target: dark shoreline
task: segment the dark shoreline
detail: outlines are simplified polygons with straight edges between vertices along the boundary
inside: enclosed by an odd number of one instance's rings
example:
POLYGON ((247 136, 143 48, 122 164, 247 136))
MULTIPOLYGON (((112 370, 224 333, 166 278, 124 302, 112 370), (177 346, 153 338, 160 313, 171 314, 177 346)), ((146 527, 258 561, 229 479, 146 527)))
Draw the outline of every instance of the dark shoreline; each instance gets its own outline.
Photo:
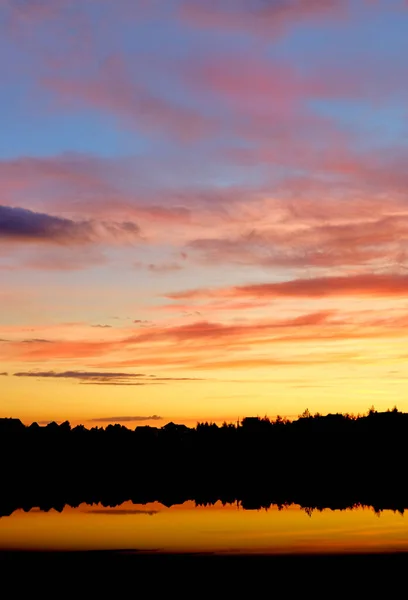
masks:
POLYGON ((13 549, 11 550, 0 550, 0 566, 13 565, 63 566, 70 563, 79 566, 103 565, 118 566, 125 566, 139 565, 145 567, 151 566, 155 568, 159 565, 171 567, 182 566, 196 567, 198 566, 215 567, 219 566, 224 568, 241 566, 259 568, 266 566, 283 566, 291 564, 308 568, 319 565, 327 567, 349 566, 370 565, 390 565, 404 564, 408 567, 408 551, 337 553, 285 553, 279 554, 255 553, 251 554, 241 553, 186 552, 174 553, 157 551, 119 550, 63 550, 59 551, 41 550, 27 550, 13 549))
POLYGON ((286 554, 230 554, 196 553, 174 553, 100 550, 96 551, 56 551, 0 550, 0 568, 3 572, 9 569, 25 570, 29 568, 39 571, 51 569, 53 573, 68 569, 73 572, 103 572, 107 569, 110 574, 130 575, 135 572, 154 573, 191 574, 207 573, 212 575, 220 573, 226 578, 234 574, 258 576, 265 572, 270 573, 281 574, 293 571, 299 576, 322 569, 326 575, 342 572, 344 576, 361 573, 368 569, 384 575, 393 571, 407 573, 408 565, 408 552, 336 553, 286 554))
POLYGON ((2 587, 13 585, 19 591, 25 588, 31 593, 37 589, 41 597, 57 597, 62 589, 65 595, 83 597, 118 597, 130 595, 138 597, 205 598, 274 598, 335 598, 348 596, 352 598, 367 598, 369 594, 375 597, 393 598, 401 596, 401 590, 406 590, 406 575, 408 571, 408 552, 337 554, 222 555, 216 554, 168 554, 159 552, 83 551, 38 552, 16 550, 4 551, 0 552, 0 571, 2 579, 2 587))
POLYGON ((88 430, 81 426, 71 429, 69 423, 25 426, 17 419, 0 419, 0 450, 4 460, 2 464, 0 502, 0 516, 8 515, 18 508, 64 509, 64 505, 77 506, 84 502, 90 504, 99 502, 106 506, 117 506, 130 499, 135 505, 158 501, 167 506, 193 500, 200 505, 239 502, 244 509, 268 508, 272 505, 297 504, 308 510, 329 508, 340 509, 361 505, 372 506, 375 510, 390 509, 403 513, 408 507, 408 481, 405 475, 408 458, 408 414, 394 409, 383 414, 371 409, 366 417, 337 414, 311 416, 308 412, 292 423, 281 418, 271 422, 268 418, 246 417, 237 425, 198 424, 194 429, 170 423, 160 429, 137 426, 134 431, 118 425, 88 430))

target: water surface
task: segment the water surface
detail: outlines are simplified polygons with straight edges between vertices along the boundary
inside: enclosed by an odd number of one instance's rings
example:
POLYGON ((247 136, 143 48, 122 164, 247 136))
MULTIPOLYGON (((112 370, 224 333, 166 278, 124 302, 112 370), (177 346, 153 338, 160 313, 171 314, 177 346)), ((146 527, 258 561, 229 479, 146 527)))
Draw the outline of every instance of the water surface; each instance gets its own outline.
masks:
POLYGON ((118 550, 146 552, 158 552, 234 554, 299 554, 368 553, 408 551, 408 521, 404 515, 394 511, 383 511, 378 515, 370 508, 356 508, 342 511, 326 509, 309 514, 298 506, 294 505, 280 509, 274 506, 266 510, 244 510, 238 505, 227 505, 197 506, 192 502, 167 507, 157 502, 141 505, 129 502, 114 508, 108 508, 98 504, 90 505, 82 504, 77 508, 65 507, 62 512, 33 509, 28 512, 17 510, 11 516, 0 518, 0 550, 118 550))

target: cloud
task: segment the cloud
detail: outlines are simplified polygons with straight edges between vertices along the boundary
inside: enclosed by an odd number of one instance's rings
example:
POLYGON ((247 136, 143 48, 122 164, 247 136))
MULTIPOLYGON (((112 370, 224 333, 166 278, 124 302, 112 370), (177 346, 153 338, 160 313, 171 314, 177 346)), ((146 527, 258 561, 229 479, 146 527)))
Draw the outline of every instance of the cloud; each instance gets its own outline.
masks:
MULTIPOLYGON (((76 366, 82 356, 91 369, 20 369, 15 376, 38 380, 72 381, 81 385, 137 387, 157 385, 174 386, 206 385, 215 379, 184 376, 195 375, 194 369, 234 369, 234 364, 243 369, 247 360, 249 368, 262 368, 263 361, 285 365, 296 359, 301 366, 306 358, 297 354, 308 353, 312 364, 317 349, 324 348, 329 352, 336 349, 362 347, 371 355, 371 348, 398 346, 406 335, 408 323, 407 305, 408 283, 404 278, 399 283, 397 295, 371 296, 367 294, 390 293, 390 279, 377 278, 368 285, 367 279, 350 277, 354 284, 344 282, 344 278, 331 277, 246 286, 230 287, 213 290, 196 290, 198 297, 191 298, 192 302, 210 299, 210 304, 238 302, 242 311, 241 315, 236 313, 227 316, 228 320, 204 319, 187 323, 181 316, 173 324, 156 324, 148 328, 130 327, 131 336, 125 331, 115 331, 116 340, 109 342, 98 342, 75 340, 50 342, 14 340, 1 344, 0 363, 4 365, 20 363, 60 365, 58 361, 70 359, 69 364, 76 366), (364 302, 354 294, 362 290, 366 294, 364 302), (304 311, 303 300, 315 310, 304 311), (366 303, 369 296, 375 306, 366 303), (164 370, 163 374, 148 373, 164 370)), ((206 312, 205 301, 201 309, 206 312)))
POLYGON ((50 371, 30 371, 26 372, 18 372, 14 373, 14 377, 27 377, 40 379, 42 378, 46 379, 50 378, 55 379, 71 379, 80 381, 80 383, 91 385, 112 385, 125 386, 162 385, 167 382, 202 381, 201 379, 184 377, 159 377, 155 375, 148 375, 136 373, 112 372, 108 372, 66 371, 62 372, 50 371))
MULTIPOLYGON (((314 355, 317 343, 330 345, 358 340, 378 340, 403 338, 406 334, 408 319, 406 308, 400 305, 394 308, 391 315, 387 295, 388 309, 383 303, 375 310, 351 310, 347 312, 342 306, 345 295, 339 295, 340 307, 332 302, 328 309, 324 295, 311 295, 299 285, 302 299, 314 300, 321 308, 312 312, 305 312, 293 306, 275 305, 272 311, 285 313, 279 318, 248 317, 245 307, 245 317, 232 319, 229 323, 206 320, 163 326, 156 325, 148 328, 134 329, 132 335, 102 345, 84 341, 71 341, 51 343, 27 343, 12 340, 2 347, 0 361, 21 362, 55 361, 68 358, 77 361, 79 356, 86 358, 88 363, 98 357, 102 357, 92 370, 42 371, 38 370, 20 371, 14 376, 41 379, 71 380, 83 385, 121 386, 186 385, 210 380, 197 377, 186 377, 187 369, 206 368, 210 365, 221 364, 227 354, 231 361, 262 360, 266 351, 272 360, 282 360, 281 351, 298 351, 299 344, 314 355), (163 375, 130 372, 117 369, 167 369, 163 375), (168 376, 168 369, 185 369, 181 377, 168 376), (260 353, 261 357, 251 358, 260 353)), ((254 308, 258 297, 264 298, 258 290, 245 289, 244 294, 252 294, 254 308)), ((294 292, 280 289, 277 295, 285 300, 294 292)), ((223 294, 239 294, 237 288, 228 288, 223 294)))
POLYGON ((149 385, 163 385, 163 382, 157 381, 149 381, 135 382, 137 383, 124 381, 122 382, 117 382, 108 380, 106 381, 80 381, 81 385, 92 385, 97 386, 95 385, 104 386, 118 386, 139 387, 149 385))
POLYGON ((270 320, 262 322, 238 323, 225 323, 205 321, 200 321, 171 327, 150 329, 135 336, 127 341, 141 344, 154 342, 173 341, 179 343, 196 341, 201 344, 206 340, 214 348, 215 341, 226 340, 240 340, 248 344, 252 336, 270 335, 281 328, 297 328, 329 322, 333 311, 321 311, 316 313, 308 314, 293 318, 278 320, 270 320))
POLYGON ((134 262, 133 265, 136 268, 142 268, 154 273, 169 273, 179 271, 183 269, 183 266, 176 262, 172 262, 152 263, 147 264, 140 262, 134 262))
MULTIPOLYGON (((253 206, 253 229, 235 236, 225 237, 211 237, 193 240, 187 243, 191 255, 195 256, 199 261, 212 265, 221 263, 248 266, 254 265, 269 268, 300 268, 327 269, 331 267, 337 267, 373 265, 377 267, 404 266, 408 260, 408 214, 385 214, 377 216, 365 214, 369 206, 372 214, 377 204, 373 202, 359 207, 355 206, 354 211, 360 209, 359 218, 348 213, 350 206, 346 203, 342 203, 343 215, 336 215, 328 202, 319 215, 316 211, 318 206, 306 202, 294 204, 288 201, 278 223, 266 222, 262 226, 258 218, 257 205, 253 206)), ((387 209, 383 206, 378 209, 386 213, 387 209)), ((398 209, 389 208, 390 212, 398 209)))
POLYGON ((150 416, 122 416, 104 417, 88 419, 88 421, 93 422, 109 423, 116 422, 135 422, 152 421, 156 421, 163 420, 163 417, 156 415, 150 416))
POLYGON ((202 137, 208 137, 215 128, 214 121, 194 109, 165 97, 163 90, 159 93, 155 92, 142 82, 140 77, 134 77, 123 56, 118 53, 100 61, 97 77, 90 75, 86 78, 80 79, 64 77, 61 73, 56 72, 54 76, 42 79, 42 83, 59 98, 65 104, 70 101, 74 106, 87 106, 105 113, 114 114, 125 127, 131 125, 147 132, 150 136, 166 134, 176 138, 178 142, 190 142, 202 137))
MULTIPOLYGON (((358 353, 346 352, 334 352, 332 353, 316 353, 307 357, 301 356, 294 356, 284 359, 271 357, 241 358, 240 357, 214 360, 210 359, 196 362, 193 367, 200 370, 225 369, 245 369, 271 367, 279 367, 310 366, 330 364, 347 363, 352 364, 355 360, 359 364, 375 362, 372 358, 363 359, 358 353)), ((377 362, 382 362, 379 358, 377 362)))
MULTIPOLYGON (((67 12, 72 13, 78 17, 81 13, 94 6, 99 4, 99 0, 8 0, 0 0, 0 6, 8 11, 16 18, 34 24, 38 21, 43 22, 45 19, 67 17, 67 12)), ((104 0, 105 10, 113 9, 117 17, 124 15, 128 18, 131 14, 134 16, 150 15, 157 4, 156 0, 104 0)))
POLYGON ((0 376, 8 376, 8 372, 0 372, 0 376))
POLYGON ((408 275, 387 274, 381 275, 364 274, 358 275, 302 279, 277 283, 241 286, 234 288, 238 296, 245 296, 292 297, 317 297, 340 296, 362 296, 375 297, 408 296, 408 275))
POLYGON ((88 244, 104 239, 119 239, 123 237, 129 239, 140 239, 140 228, 134 223, 130 222, 116 223, 112 222, 76 221, 69 219, 36 212, 27 209, 4 206, 0 206, 0 240, 23 242, 44 242, 54 244, 88 244))
POLYGON ((19 359, 26 361, 50 360, 56 357, 77 360, 81 358, 85 358, 103 355, 107 353, 122 348, 123 341, 113 340, 109 341, 105 339, 100 341, 78 340, 56 340, 49 343, 39 343, 23 344, 18 341, 10 342, 10 347, 17 352, 19 359))
POLYGON ((153 516, 161 512, 157 510, 125 509, 106 509, 100 510, 96 509, 86 510, 86 514, 105 515, 115 516, 128 515, 144 515, 153 516))
POLYGON ((14 0, 1 0, 0 5, 3 8, 8 10, 13 18, 27 22, 34 23, 39 20, 48 19, 61 15, 68 6, 72 4, 72 0, 39 0, 19 2, 14 0))
POLYGON ((94 324, 96 325, 91 325, 92 328, 100 328, 104 329, 108 328, 112 328, 112 326, 108 324, 94 324))
MULTIPOLYGON (((293 367, 313 367, 325 364, 352 364, 357 365, 381 363, 384 358, 360 354, 356 352, 310 352, 306 355, 293 354, 286 358, 282 358, 273 355, 275 340, 270 338, 269 343, 268 356, 257 356, 253 358, 247 354, 251 346, 250 342, 243 348, 226 345, 222 348, 218 347, 212 348, 212 352, 191 355, 187 356, 185 361, 174 362, 183 368, 188 367, 195 370, 204 371, 222 370, 226 369, 239 370, 243 373, 248 369, 255 369, 293 367), (241 350, 241 354, 235 354, 232 350, 241 350), (225 352, 228 348, 229 353, 225 352), (224 357, 228 354, 229 358, 224 357)), ((132 366, 132 358, 127 361, 121 361, 121 366, 132 366)), ((313 342, 322 341, 317 332, 313 342)), ((304 337, 300 341, 307 343, 310 338, 304 337)), ((369 339, 376 339, 379 335, 373 334, 369 339)), ((364 336, 357 333, 356 338, 364 338, 364 336)), ((299 340, 295 338, 293 343, 298 344, 299 340)), ((286 342, 291 343, 291 339, 285 339, 286 342)), ((343 339, 350 339, 348 336, 343 339)))
POLYGON ((137 373, 109 372, 98 372, 76 371, 65 371, 61 372, 51 371, 31 371, 27 372, 18 372, 13 375, 16 377, 53 378, 58 379, 72 379, 90 383, 123 383, 128 382, 134 379, 146 378, 146 375, 137 373))
POLYGON ((92 235, 92 225, 88 222, 77 222, 67 219, 34 212, 26 209, 0 206, 0 239, 8 239, 20 241, 46 241, 56 243, 76 242, 87 243, 91 241, 92 235))
POLYGON ((162 263, 154 264, 152 263, 147 266, 148 270, 155 273, 165 273, 178 271, 183 269, 183 267, 179 264, 175 262, 170 262, 168 263, 162 263))
POLYGON ((197 27, 208 29, 236 30, 258 35, 278 35, 282 33, 288 28, 306 20, 329 16, 336 16, 345 12, 347 3, 343 0, 215 0, 207 3, 200 0, 182 0, 180 15, 182 19, 197 27))
POLYGON ((15 259, 19 261, 19 269, 33 269, 43 271, 61 271, 65 272, 85 270, 100 267, 107 264, 108 260, 103 251, 98 246, 87 246, 87 252, 84 254, 82 245, 74 246, 63 246, 37 245, 34 253, 18 253, 17 250, 14 254, 15 259))
MULTIPOLYGON (((188 237, 190 226, 201 227, 203 216, 195 215, 195 209, 203 190, 174 191, 174 179, 181 173, 185 182, 185 157, 173 154, 169 157, 163 157, 163 168, 157 171, 157 158, 152 156, 133 158, 103 158, 91 155, 62 153, 58 155, 43 158, 25 157, 0 161, 0 179, 2 183, 2 205, 9 207, 17 206, 32 212, 38 210, 40 215, 63 214, 72 232, 79 223, 85 231, 81 233, 87 237, 106 237, 113 242, 134 241, 138 234, 134 230, 136 223, 143 235, 143 240, 147 238, 162 241, 167 237, 176 242, 182 233, 184 238, 188 237), (181 225, 188 229, 182 230, 181 225)), ((206 218, 213 222, 212 216, 207 212, 206 218)))
POLYGON ((166 297, 174 300, 199 298, 226 297, 238 298, 245 297, 268 298, 290 297, 309 298, 355 296, 381 297, 408 296, 408 275, 388 274, 369 274, 299 279, 281 282, 254 284, 215 289, 201 289, 168 293, 166 297))
MULTIPOLYGON (((291 166, 304 172, 303 176, 289 173, 261 186, 256 190, 233 186, 222 190, 192 187, 177 194, 170 188, 150 190, 146 198, 131 180, 130 165, 143 180, 137 162, 98 160, 94 157, 62 155, 51 158, 0 161, 0 177, 4 183, 3 193, 6 202, 28 207, 30 219, 37 218, 34 241, 48 241, 37 246, 35 255, 21 255, 20 249, 7 258, 6 268, 12 268, 15 263, 38 269, 72 270, 101 265, 108 261, 100 246, 91 246, 92 241, 119 244, 146 241, 155 244, 169 243, 176 249, 187 250, 192 263, 255 265, 268 268, 297 268, 307 266, 322 268, 360 265, 383 259, 396 262, 408 251, 408 210, 401 196, 408 183, 404 165, 408 157, 402 150, 399 157, 388 151, 362 157, 345 149, 340 151, 335 138, 329 141, 323 157, 321 148, 314 152, 310 146, 310 135, 317 130, 315 125, 303 141, 290 133, 285 157, 279 135, 275 132, 266 152, 262 148, 263 140, 240 148, 252 156, 231 159, 251 169, 262 163, 274 170, 277 164, 291 166), (46 234, 37 222, 44 217, 58 220, 56 230, 46 234), (33 213, 31 198, 41 198, 51 206, 48 212, 33 213), (52 216, 52 211, 69 211, 69 217, 52 216), (139 230, 131 230, 125 223, 136 223, 139 230), (340 188, 343 196, 340 203, 336 196, 340 188), (85 242, 89 245, 87 254, 82 252, 85 242)), ((143 264, 153 272, 176 271, 183 261, 159 261, 143 264)), ((23 242, 21 227, 11 235, 2 233, 0 219, 0 240, 23 242)), ((246 123, 252 112, 258 110, 255 93, 243 118, 246 123)), ((315 139, 328 139, 325 132, 321 131, 315 139)), ((260 128, 262 136, 265 132, 264 123, 260 128)), ((241 96, 238 87, 233 94, 241 96)), ((237 106, 233 96, 230 104, 237 106)), ((289 137, 285 124, 284 135, 289 137)))

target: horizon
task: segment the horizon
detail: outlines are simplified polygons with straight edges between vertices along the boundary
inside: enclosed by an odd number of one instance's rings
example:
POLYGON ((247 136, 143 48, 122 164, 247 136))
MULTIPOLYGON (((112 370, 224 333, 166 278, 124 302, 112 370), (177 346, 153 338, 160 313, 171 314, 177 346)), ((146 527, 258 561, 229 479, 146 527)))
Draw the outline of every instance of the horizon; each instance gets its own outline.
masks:
POLYGON ((36 424, 41 427, 45 427, 51 424, 55 424, 59 426, 68 423, 72 429, 77 426, 82 426, 87 429, 94 428, 105 429, 110 425, 120 425, 132 431, 138 427, 150 427, 160 429, 169 424, 180 425, 184 425, 192 429, 196 428, 200 425, 216 425, 221 428, 225 424, 229 425, 240 426, 245 419, 256 419, 273 423, 280 420, 289 423, 296 421, 303 418, 323 418, 333 416, 342 416, 354 420, 360 419, 374 414, 381 415, 391 413, 396 413, 400 415, 408 415, 408 411, 406 412, 400 411, 396 405, 383 411, 377 411, 373 405, 363 413, 336 412, 323 414, 318 412, 313 414, 307 407, 302 413, 295 415, 270 415, 266 414, 262 416, 258 415, 246 415, 233 420, 222 419, 222 420, 205 419, 201 420, 196 419, 182 420, 169 420, 165 417, 155 415, 143 418, 137 416, 133 417, 129 416, 116 418, 95 418, 89 421, 77 422, 66 419, 58 421, 57 420, 24 422, 21 418, 10 416, 4 417, 0 417, 0 422, 9 420, 19 421, 26 427, 36 424), (130 424, 136 425, 132 430, 130 424), (88 426, 84 425, 88 422, 88 426))
POLYGON ((364 413, 372 404, 381 412, 394 405, 408 412, 408 175, 407 74, 402 56, 408 55, 408 3, 404 0, 229 1, 173 0, 43 0, 34 3, 0 1, 0 60, 5 90, 0 99, 2 130, 0 142, 0 417, 13 415, 25 422, 141 422, 233 422, 247 414, 296 416, 308 407, 311 413, 364 413))

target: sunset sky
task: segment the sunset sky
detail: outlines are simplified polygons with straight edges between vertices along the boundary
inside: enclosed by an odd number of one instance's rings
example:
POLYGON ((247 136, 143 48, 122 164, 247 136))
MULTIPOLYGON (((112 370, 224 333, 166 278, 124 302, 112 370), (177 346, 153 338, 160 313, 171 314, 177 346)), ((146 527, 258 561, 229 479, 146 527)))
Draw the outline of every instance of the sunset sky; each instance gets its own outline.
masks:
POLYGON ((0 417, 19 417, 24 423, 68 420, 90 426, 121 422, 132 428, 139 424, 163 425, 171 420, 193 426, 198 420, 233 421, 248 415, 296 417, 308 407, 310 411, 366 413, 370 406, 408 410, 408 0, 0 0, 0 417))

